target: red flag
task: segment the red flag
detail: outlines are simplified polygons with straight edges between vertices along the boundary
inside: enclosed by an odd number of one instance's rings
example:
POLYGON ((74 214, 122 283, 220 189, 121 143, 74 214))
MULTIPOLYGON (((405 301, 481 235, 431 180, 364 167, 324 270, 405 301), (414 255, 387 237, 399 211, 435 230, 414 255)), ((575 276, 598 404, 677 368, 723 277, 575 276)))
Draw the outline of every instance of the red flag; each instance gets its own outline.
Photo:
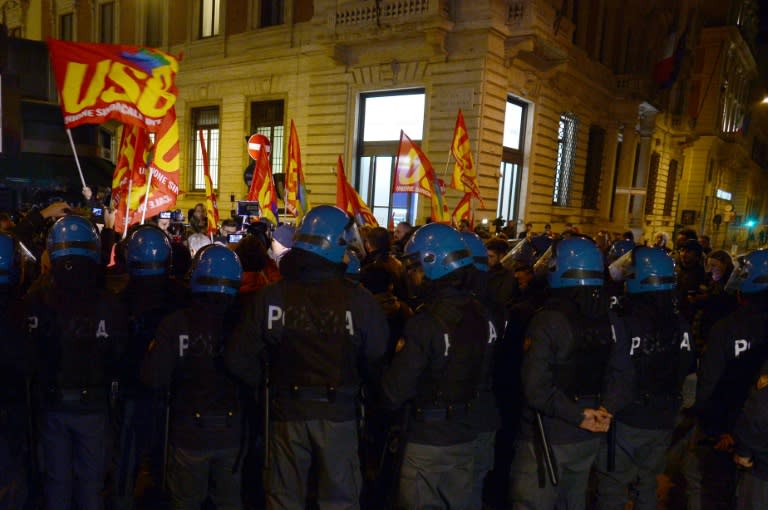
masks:
POLYGON ((160 132, 163 119, 174 109, 178 91, 174 81, 178 70, 178 59, 157 49, 135 46, 72 42, 49 39, 48 44, 64 117, 65 126, 69 128, 88 123, 102 123, 110 119, 114 119, 143 128, 151 132, 160 132))
POLYGON ((346 179, 345 173, 341 156, 339 156, 337 162, 337 194, 336 205, 344 210, 354 217, 359 224, 378 226, 377 220, 355 189, 350 185, 346 179))
POLYGON ((117 196, 112 198, 115 209, 115 229, 121 233, 125 226, 125 214, 129 214, 128 225, 139 223, 143 216, 150 217, 174 207, 179 193, 178 182, 179 152, 178 125, 174 110, 164 120, 156 137, 156 141, 153 145, 147 131, 132 125, 124 125, 118 157, 118 161, 113 178, 113 189, 117 188, 117 196), (149 194, 147 197, 147 175, 151 175, 149 194), (128 180, 131 180, 130 196, 128 196, 128 180))
POLYGON ((301 160, 300 146, 294 122, 291 120, 288 148, 288 157, 286 162, 285 177, 286 209, 295 216, 298 222, 311 207, 308 200, 301 160))
POLYGON ((261 216, 275 225, 278 225, 278 201, 272 173, 267 154, 267 151, 260 150, 254 167, 254 171, 248 195, 248 200, 258 200, 261 216))
POLYGON ((471 230, 474 224, 472 206, 471 202, 473 195, 472 193, 465 193, 461 200, 458 203, 452 214, 453 222, 458 226, 462 220, 467 220, 469 224, 471 230))
POLYGON ((446 205, 440 183, 429 160, 420 148, 415 145, 401 129, 401 137, 395 166, 393 188, 393 192, 415 192, 431 198, 431 215, 433 221, 441 223, 450 223, 450 215, 446 205))
POLYGON ((472 193, 483 203, 477 183, 477 172, 474 164, 467 130, 461 109, 459 109, 451 145, 451 153, 455 159, 455 163, 450 186, 454 189, 467 193, 472 193))
POLYGON ((395 215, 394 210, 390 216, 388 224, 388 231, 393 232, 395 231, 395 215))
POLYGON ((211 235, 215 234, 218 227, 219 215, 216 198, 210 172, 209 156, 205 142, 205 137, 202 128, 198 132, 201 149, 205 182, 206 196, 207 233, 211 235))

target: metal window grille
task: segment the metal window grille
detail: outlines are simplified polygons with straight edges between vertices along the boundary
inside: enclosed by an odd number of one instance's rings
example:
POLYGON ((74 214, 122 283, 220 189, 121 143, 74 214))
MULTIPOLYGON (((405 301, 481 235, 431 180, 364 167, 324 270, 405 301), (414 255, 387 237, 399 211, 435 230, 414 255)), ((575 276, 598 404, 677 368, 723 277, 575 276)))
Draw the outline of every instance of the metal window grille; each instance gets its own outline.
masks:
POLYGON ((584 181, 583 202, 582 207, 586 209, 598 209, 599 190, 602 168, 603 153, 605 141, 605 130, 597 126, 590 126, 589 137, 585 177, 584 181))
POLYGON ((678 160, 671 160, 669 164, 669 168, 666 191, 663 211, 663 215, 667 216, 671 216, 673 206, 677 181, 677 174, 678 160))
POLYGON ((270 140, 271 144, 270 161, 273 174, 283 172, 284 170, 284 145, 285 141, 284 112, 284 104, 283 100, 269 101, 253 102, 251 105, 251 129, 250 134, 261 134, 266 136, 270 140))
POLYGON ((74 31, 73 27, 74 23, 74 14, 70 13, 62 14, 59 19, 59 37, 61 40, 70 41, 74 40, 74 31))
POLYGON ((552 196, 553 204, 561 206, 569 206, 570 204, 572 179, 575 165, 575 154, 578 126, 576 117, 572 114, 567 113, 561 115, 559 125, 557 155, 555 177, 552 196))
POLYGON ((654 151, 651 156, 648 179, 645 206, 645 214, 649 215, 653 213, 657 190, 658 172, 660 164, 660 154, 654 151))
POLYGON ((205 190, 204 166, 202 152, 199 135, 199 131, 202 130, 209 158, 209 169, 214 189, 218 188, 219 167, 218 165, 220 129, 219 128, 219 111, 218 107, 207 107, 192 110, 193 125, 191 146, 194 152, 192 159, 194 165, 192 174, 194 175, 193 189, 198 190, 205 190))

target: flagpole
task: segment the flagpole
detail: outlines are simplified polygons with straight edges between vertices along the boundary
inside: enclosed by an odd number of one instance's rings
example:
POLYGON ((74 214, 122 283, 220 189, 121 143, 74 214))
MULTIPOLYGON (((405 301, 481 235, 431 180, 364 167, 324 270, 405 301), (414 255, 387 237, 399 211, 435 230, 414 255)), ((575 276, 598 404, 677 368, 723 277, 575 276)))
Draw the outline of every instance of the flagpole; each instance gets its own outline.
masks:
POLYGON ((71 132, 71 129, 67 128, 66 131, 72 148, 76 163, 77 168, 82 185, 83 189, 87 187, 83 174, 75 146, 71 132))
POLYGON ((148 164, 147 172, 148 173, 146 190, 142 213, 141 222, 142 226, 145 222, 145 220, 148 203, 148 199, 150 191, 150 186, 152 178, 152 174, 151 169, 148 164))
POLYGON ((126 210, 124 222, 124 231, 122 237, 124 240, 126 237, 129 223, 130 207, 130 201, 132 185, 132 171, 130 171, 128 186, 128 189, 126 197, 126 210))

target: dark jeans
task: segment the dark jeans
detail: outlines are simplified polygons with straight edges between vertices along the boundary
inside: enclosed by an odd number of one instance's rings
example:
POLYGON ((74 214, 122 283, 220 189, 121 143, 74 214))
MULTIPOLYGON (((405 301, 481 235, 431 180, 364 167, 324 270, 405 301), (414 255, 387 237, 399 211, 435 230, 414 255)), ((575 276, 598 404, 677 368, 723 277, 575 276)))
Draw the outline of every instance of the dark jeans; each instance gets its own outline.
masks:
POLYGON ((448 446, 437 446, 414 443, 407 443, 400 478, 398 508, 411 510, 432 509, 465 510, 472 508, 470 500, 472 496, 474 461, 477 443, 471 442, 448 446))
POLYGON ((239 448, 198 451, 172 447, 169 457, 168 476, 168 483, 171 494, 172 506, 173 510, 199 510, 208 495, 218 510, 236 510, 242 508, 241 497, 241 470, 233 471, 238 458, 239 448))
POLYGON ((473 482, 471 499, 470 500, 472 509, 479 509, 483 507, 483 489, 486 477, 494 464, 494 449, 496 432, 485 432, 479 434, 475 441, 473 465, 473 482))
POLYGON ((559 481, 558 486, 552 486, 548 476, 542 471, 543 467, 539 464, 533 443, 528 441, 518 441, 515 447, 516 456, 513 462, 510 475, 510 501, 512 510, 551 510, 556 507, 571 510, 583 510, 586 505, 586 497, 590 471, 596 459, 601 441, 600 436, 596 435, 594 439, 570 444, 551 445, 556 462, 559 481))
POLYGON ((267 509, 305 510, 308 484, 317 487, 317 506, 319 510, 334 509, 360 509, 359 501, 362 482, 358 452, 358 440, 357 425, 355 421, 335 422, 324 420, 304 421, 277 421, 271 423, 270 438, 270 464, 266 483, 267 509), (316 479, 310 482, 310 465, 316 479))
POLYGON ((629 499, 633 501, 633 510, 657 510, 656 477, 663 472, 666 460, 666 452, 671 436, 671 431, 635 428, 615 421, 611 426, 616 427, 615 468, 611 473, 607 469, 607 443, 603 440, 595 469, 598 481, 597 502, 599 510, 623 509, 629 499))
POLYGON ((104 413, 88 414, 60 411, 46 411, 42 418, 41 440, 46 474, 45 485, 45 501, 47 510, 70 510, 74 491, 78 508, 84 510, 101 510, 103 503, 101 492, 104 486, 106 449, 107 419, 104 413))

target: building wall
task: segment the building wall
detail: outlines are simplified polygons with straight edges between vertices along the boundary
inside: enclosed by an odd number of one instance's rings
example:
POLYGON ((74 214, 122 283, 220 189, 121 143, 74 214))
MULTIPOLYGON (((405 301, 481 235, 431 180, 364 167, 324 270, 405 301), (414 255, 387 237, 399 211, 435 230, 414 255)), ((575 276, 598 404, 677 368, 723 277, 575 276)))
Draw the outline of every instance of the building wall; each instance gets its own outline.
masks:
MULTIPOLYGON (((311 203, 334 203, 336 156, 343 155, 349 179, 353 180, 359 93, 421 87, 427 92, 422 146, 439 174, 450 175, 449 147, 458 108, 463 109, 486 207, 477 207, 476 218, 494 219, 496 207, 505 106, 509 94, 529 104, 520 222, 533 220, 536 230, 550 222, 556 231, 573 222, 590 234, 602 229, 621 231, 633 226, 642 237, 679 228, 682 210, 696 210, 695 228, 725 237, 723 224, 716 233, 711 220, 724 206, 713 197, 718 186, 733 186, 735 209, 756 201, 759 189, 765 189, 765 172, 750 159, 751 136, 736 133, 725 136, 718 130, 726 56, 738 59, 748 78, 757 75, 746 32, 728 24, 731 9, 711 0, 696 3, 634 0, 618 4, 605 0, 574 3, 551 0, 463 1, 427 0, 400 5, 405 9, 424 8, 409 16, 372 19, 364 8, 379 5, 384 13, 390 2, 289 1, 284 11, 286 24, 256 29, 259 0, 222 0, 220 36, 198 39, 199 0, 119 0, 120 42, 142 44, 147 9, 164 9, 164 49, 183 56, 178 77, 177 113, 181 130, 181 189, 189 189, 191 108, 218 104, 221 117, 219 205, 224 209, 231 196, 241 200, 247 192, 242 173, 249 161, 245 148, 251 101, 285 100, 285 127, 296 121, 311 203), (559 117, 564 112, 573 113, 580 122, 570 207, 552 205, 559 117), (593 124, 606 130, 597 209, 582 209, 589 129, 593 124), (628 190, 640 201, 648 183, 637 177, 636 160, 646 161, 654 151, 660 158, 651 213, 639 218, 630 209, 628 190), (671 32, 683 50, 679 75, 671 89, 655 85, 650 78, 671 32), (644 103, 659 110, 649 139, 638 135, 638 113, 644 103), (672 214, 663 215, 671 159, 679 162, 672 214), (717 179, 708 180, 709 161, 714 161, 717 179), (618 136, 624 137, 617 161, 618 136)), ((43 37, 56 34, 56 12, 64 0, 35 0, 29 12, 41 17, 39 30, 28 30, 43 37)), ((94 38, 94 2, 77 1, 77 40, 94 38)), ((179 202, 184 209, 202 200, 202 193, 187 193, 179 202)), ((459 193, 447 190, 450 207, 458 201, 459 193)), ((419 220, 428 215, 428 201, 423 200, 419 220)))

